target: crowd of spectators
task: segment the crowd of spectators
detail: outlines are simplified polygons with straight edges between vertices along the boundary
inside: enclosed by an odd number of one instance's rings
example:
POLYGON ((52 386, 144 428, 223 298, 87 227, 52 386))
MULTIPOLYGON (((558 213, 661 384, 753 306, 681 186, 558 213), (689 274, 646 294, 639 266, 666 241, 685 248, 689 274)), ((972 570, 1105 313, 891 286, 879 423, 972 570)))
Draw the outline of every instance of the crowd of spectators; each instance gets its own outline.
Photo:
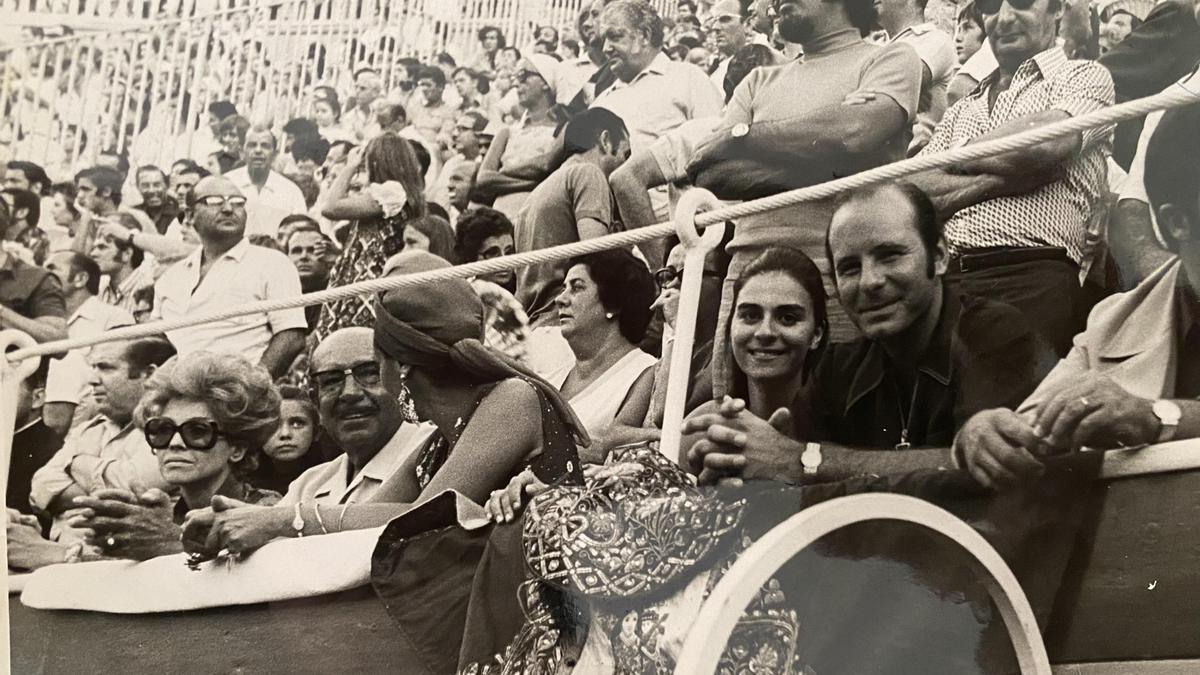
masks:
MULTIPOLYGON (((588 1, 570 30, 542 27, 532 45, 510 45, 495 26, 479 30, 480 54, 472 63, 407 61, 395 90, 369 67, 355 72, 352 91, 317 85, 305 116, 253 125, 229 101, 210 104, 203 149, 164 167, 101 162, 61 177, 20 158, 6 163, 0 209, 0 327, 22 330, 41 343, 314 292, 382 276, 422 272, 585 240, 666 220, 682 188, 703 187, 729 202, 758 198, 1058 122, 1163 89, 1196 87, 1200 4, 1115 0, 1084 9, 1061 0, 969 0, 935 21, 923 0, 680 1, 669 19, 643 0, 588 1)), ((997 492, 1037 482, 1051 456, 1200 437, 1200 103, 917 175, 901 181, 739 219, 705 263, 682 453, 669 458, 703 486, 767 479, 797 486, 924 471, 956 471, 997 492)), ((497 524, 518 520, 532 497, 587 480, 625 444, 658 441, 684 262, 679 242, 664 240, 462 280, 238 317, 58 354, 22 383, 8 492, 10 569, 109 557, 141 559, 187 551, 192 563, 246 553, 272 540, 381 526, 451 489, 482 506, 497 524)))

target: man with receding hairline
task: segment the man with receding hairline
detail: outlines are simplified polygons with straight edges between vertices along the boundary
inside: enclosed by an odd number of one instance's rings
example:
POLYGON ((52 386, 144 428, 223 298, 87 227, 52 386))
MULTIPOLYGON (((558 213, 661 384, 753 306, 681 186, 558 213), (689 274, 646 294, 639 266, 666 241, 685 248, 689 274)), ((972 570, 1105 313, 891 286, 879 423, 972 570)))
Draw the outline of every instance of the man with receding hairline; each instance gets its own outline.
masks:
POLYGON ((307 206, 302 192, 292 181, 272 169, 278 150, 277 140, 272 132, 264 127, 254 127, 246 135, 243 150, 244 166, 229 172, 225 176, 241 193, 246 199, 246 235, 265 234, 275 238, 281 220, 288 215, 307 213, 307 206))
MULTIPOLYGON (((246 240, 247 200, 236 186, 225 177, 211 176, 201 180, 192 192, 188 206, 193 227, 202 245, 165 272, 155 284, 154 318, 172 320, 259 301, 296 297, 302 293, 298 273, 286 255, 276 250, 252 245, 246 240)), ((167 332, 168 337, 181 354, 204 351, 239 354, 253 363, 259 363, 275 377, 282 375, 303 347, 307 323, 303 309, 295 308, 240 317, 167 332)))

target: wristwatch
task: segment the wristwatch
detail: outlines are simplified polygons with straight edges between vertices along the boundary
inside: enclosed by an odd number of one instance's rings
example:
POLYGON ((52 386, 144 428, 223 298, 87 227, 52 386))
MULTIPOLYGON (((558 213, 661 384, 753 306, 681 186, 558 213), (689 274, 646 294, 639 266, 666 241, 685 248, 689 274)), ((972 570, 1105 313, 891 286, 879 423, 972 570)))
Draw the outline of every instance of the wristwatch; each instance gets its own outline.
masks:
POLYGON ((738 123, 731 128, 731 136, 734 138, 742 138, 749 134, 749 125, 745 123, 738 123))
POLYGON ((1172 440, 1175 435, 1182 416, 1182 412, 1178 405, 1171 400, 1161 399, 1154 402, 1152 412, 1158 419, 1161 425, 1156 443, 1163 443, 1172 440))
POLYGON ((800 458, 804 476, 816 476, 822 460, 821 447, 819 443, 808 442, 800 458))

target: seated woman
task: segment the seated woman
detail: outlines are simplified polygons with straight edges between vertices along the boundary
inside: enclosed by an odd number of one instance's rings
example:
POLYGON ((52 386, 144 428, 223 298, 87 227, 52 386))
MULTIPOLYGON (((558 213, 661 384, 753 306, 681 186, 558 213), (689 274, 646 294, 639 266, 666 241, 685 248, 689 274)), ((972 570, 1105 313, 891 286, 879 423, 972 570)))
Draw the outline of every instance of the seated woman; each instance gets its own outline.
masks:
MULTIPOLYGON (((189 510, 210 507, 225 498, 246 504, 269 506, 281 499, 279 493, 253 487, 245 480, 257 466, 260 449, 279 424, 280 397, 267 372, 235 355, 200 352, 170 359, 152 374, 134 416, 155 456, 164 481, 179 491, 176 500, 157 488, 140 495, 117 489, 102 490, 74 501, 79 511, 70 524, 88 532, 88 544, 98 545, 108 557, 142 560, 181 552, 181 526, 189 510)), ((45 543, 40 557, 27 560, 21 566, 29 568, 60 562, 79 561, 84 547, 45 543)))
MULTIPOLYGON (((511 477, 527 467, 544 483, 582 482, 581 470, 575 450, 576 441, 587 442, 586 432, 553 386, 481 345, 483 305, 466 280, 451 280, 423 287, 418 294, 407 289, 388 292, 375 301, 375 341, 379 352, 383 384, 392 395, 409 394, 421 419, 431 421, 438 429, 424 447, 413 453, 381 488, 373 502, 329 506, 307 503, 271 508, 249 506, 217 512, 211 510, 190 515, 185 527, 184 547, 209 557, 224 549, 236 554, 257 548, 273 539, 377 527, 448 490, 481 504, 490 491, 507 484, 511 477)), ((448 263, 424 251, 405 251, 394 259, 392 274, 410 274, 446 268, 448 263)))
POLYGON ((318 444, 321 432, 317 410, 308 396, 295 386, 280 387, 281 401, 279 426, 271 437, 262 447, 263 458, 250 480, 254 486, 284 494, 291 483, 309 468, 325 461, 318 444))
MULTIPOLYGON (((767 250, 749 263, 736 286, 728 339, 735 366, 733 374, 733 396, 745 401, 748 410, 761 419, 787 425, 783 432, 795 438, 807 437, 811 427, 803 401, 808 378, 819 359, 829 334, 826 306, 826 295, 820 271, 808 256, 792 249, 777 248, 767 250)), ((715 414, 719 406, 717 402, 709 402, 694 411, 691 418, 715 414)), ((701 437, 696 435, 681 442, 681 464, 686 465, 687 452, 701 437)))
MULTIPOLYGON (((656 359, 639 348, 653 314, 651 307, 656 296, 653 278, 644 263, 627 251, 618 249, 598 252, 571 260, 562 291, 555 300, 562 334, 575 356, 575 363, 568 371, 551 374, 547 379, 559 388, 594 439, 598 438, 615 422, 628 426, 640 426, 649 406, 656 359)), ((589 451, 588 461, 603 462, 605 448, 597 447, 589 451)))

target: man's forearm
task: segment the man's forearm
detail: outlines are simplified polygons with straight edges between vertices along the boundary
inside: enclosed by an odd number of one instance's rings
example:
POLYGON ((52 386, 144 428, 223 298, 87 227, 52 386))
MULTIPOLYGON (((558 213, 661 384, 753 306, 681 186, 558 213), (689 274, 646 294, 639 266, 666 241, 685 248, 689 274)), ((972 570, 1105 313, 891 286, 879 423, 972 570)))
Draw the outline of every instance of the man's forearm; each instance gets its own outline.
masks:
POLYGON ((21 315, 6 307, 0 307, 0 328, 9 328, 19 330, 30 335, 37 343, 45 343, 60 340, 64 340, 68 337, 65 320, 48 317, 33 319, 21 315))
POLYGON ((1003 178, 991 174, 969 175, 952 174, 942 169, 936 169, 911 176, 908 180, 924 191, 931 199, 940 217, 946 219, 962 209, 1002 195, 1006 183, 1003 178))
POLYGON ((283 376, 304 346, 304 332, 299 329, 288 329, 273 335, 259 362, 275 378, 283 376))

